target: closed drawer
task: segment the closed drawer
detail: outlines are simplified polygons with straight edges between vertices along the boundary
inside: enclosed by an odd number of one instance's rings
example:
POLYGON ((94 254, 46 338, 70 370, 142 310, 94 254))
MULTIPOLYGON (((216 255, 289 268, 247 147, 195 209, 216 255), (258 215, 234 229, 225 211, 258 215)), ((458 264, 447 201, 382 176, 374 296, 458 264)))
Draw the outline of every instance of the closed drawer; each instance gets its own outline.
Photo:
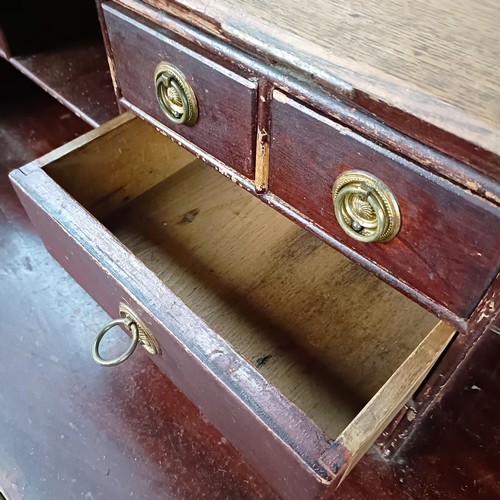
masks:
POLYGON ((257 82, 239 75, 188 48, 185 42, 166 30, 152 24, 121 7, 107 2, 103 7, 104 18, 109 39, 121 102, 175 138, 189 140, 206 159, 212 157, 250 179, 254 178, 257 82), (160 63, 167 63, 181 72, 193 92, 198 110, 198 116, 195 122, 189 125, 172 123, 158 103, 155 81, 155 73, 160 63))
POLYGON ((355 251, 359 257, 369 260, 404 284, 461 318, 468 318, 500 269, 500 210, 476 197, 468 194, 335 122, 316 113, 275 90, 272 108, 272 137, 270 163, 269 189, 272 193, 289 204, 310 222, 312 228, 318 227, 343 245, 355 251), (402 226, 393 240, 382 243, 366 243, 358 241, 347 235, 337 222, 332 199, 332 190, 339 175, 348 170, 360 170, 376 176, 391 190, 399 205, 402 226))
POLYGON ((151 358, 285 498, 314 498, 347 473, 416 390, 453 336, 453 329, 259 200, 195 158, 145 122, 126 114, 11 174, 15 188, 50 252, 112 316, 117 316, 120 303, 127 304, 155 336, 162 352, 151 358))

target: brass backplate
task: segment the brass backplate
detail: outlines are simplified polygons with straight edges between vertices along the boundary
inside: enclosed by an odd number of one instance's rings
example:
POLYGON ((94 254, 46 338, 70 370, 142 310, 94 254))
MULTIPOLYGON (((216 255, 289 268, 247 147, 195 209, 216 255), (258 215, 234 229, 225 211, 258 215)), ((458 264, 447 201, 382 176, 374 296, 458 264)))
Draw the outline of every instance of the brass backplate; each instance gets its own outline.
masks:
POLYGON ((140 344, 144 347, 145 350, 151 354, 160 354, 161 350, 159 345, 150 330, 138 317, 131 309, 127 304, 120 303, 119 308, 120 317, 124 318, 126 317, 133 321, 138 327, 139 339, 140 344))

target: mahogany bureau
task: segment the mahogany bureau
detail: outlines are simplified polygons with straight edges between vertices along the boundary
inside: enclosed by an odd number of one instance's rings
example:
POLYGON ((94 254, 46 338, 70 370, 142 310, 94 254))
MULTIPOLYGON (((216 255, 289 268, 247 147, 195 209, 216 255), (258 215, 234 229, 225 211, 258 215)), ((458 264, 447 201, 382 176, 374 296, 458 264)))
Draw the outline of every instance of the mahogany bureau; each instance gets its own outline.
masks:
POLYGON ((389 453, 426 410, 471 347, 498 314, 500 257, 499 71, 491 61, 498 46, 498 8, 492 5, 455 7, 418 1, 410 14, 398 2, 384 1, 385 9, 352 11, 347 5, 315 1, 299 7, 284 0, 268 5, 260 0, 206 3, 195 0, 122 0, 97 4, 118 102, 126 113, 11 174, 12 183, 50 252, 115 320, 98 333, 93 355, 103 366, 123 362, 140 344, 162 370, 285 498, 318 498, 333 491, 375 440, 389 453), (113 326, 121 326, 133 337, 130 349, 113 360, 101 355, 100 341, 113 326), (439 16, 450 9, 446 47, 436 47, 439 16), (470 34, 471 22, 483 23, 470 34))

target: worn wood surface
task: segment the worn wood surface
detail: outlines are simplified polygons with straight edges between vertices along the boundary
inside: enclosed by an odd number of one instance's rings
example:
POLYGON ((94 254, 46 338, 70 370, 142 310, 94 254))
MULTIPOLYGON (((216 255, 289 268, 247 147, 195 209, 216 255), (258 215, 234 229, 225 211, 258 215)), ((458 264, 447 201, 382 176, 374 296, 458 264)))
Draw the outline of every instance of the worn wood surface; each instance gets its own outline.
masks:
MULTIPOLYGON (((119 301, 129 302, 150 325, 164 353, 155 360, 275 486, 289 492, 301 487, 308 496, 324 487, 315 475, 329 472, 321 472, 319 460, 330 444, 317 425, 334 438, 387 380, 437 321, 431 315, 281 216, 198 160, 179 171, 163 169, 171 177, 137 198, 115 217, 106 216, 108 226, 169 286, 161 286, 90 217, 33 165, 49 163, 44 158, 14 175, 15 182, 27 208, 51 252, 111 314, 117 310, 119 301), (278 435, 288 449, 279 464, 265 462, 266 453, 273 453, 278 435), (217 407, 205 395, 210 385, 219 386, 217 407), (275 387, 307 413, 307 418, 277 392, 275 387), (224 341, 228 341, 255 369, 238 357, 224 341), (196 370, 202 369, 205 375, 197 381, 196 370), (241 433, 241 423, 247 422, 248 432, 241 433), (214 359, 214 351, 223 353, 223 359, 214 359), (262 440, 269 441, 269 450, 262 448, 262 440), (256 449, 254 439, 260 439, 261 446, 256 449), (63 213, 54 207, 66 206, 63 213), (228 358, 233 366, 227 372, 228 358), (219 388, 221 383, 233 390, 219 388), (287 477, 286 485, 278 477, 287 477)), ((86 200, 102 214, 100 203, 84 194, 89 185, 73 181, 83 176, 78 170, 98 171, 92 149, 114 148, 118 130, 111 125, 102 129, 102 136, 82 147, 83 137, 48 156, 56 161, 43 169, 59 180, 70 180, 65 189, 80 202, 86 200), (66 175, 62 175, 64 155, 72 151, 84 161, 68 160, 66 175)), ((122 173, 126 182, 136 166, 124 152, 108 167, 122 173)), ((133 156, 150 149, 147 136, 126 132, 133 156)), ((104 199, 121 189, 113 182, 104 182, 97 199, 104 199)), ((116 121, 127 127, 136 122, 140 132, 146 124, 123 115, 116 121)), ((142 166, 147 171, 158 162, 152 155, 144 154, 142 166)), ((342 468, 344 456, 338 447, 337 465, 328 463, 332 470, 342 468)), ((405 401, 388 398, 386 406, 401 406, 405 401)), ((100 171, 112 180, 113 172, 100 171)), ((422 361, 422 375, 429 367, 422 361)), ((151 136, 160 134, 150 127, 151 136)))
POLYGON ((170 141, 166 141, 146 123, 123 116, 101 129, 102 137, 75 149, 74 143, 60 149, 58 159, 45 167, 48 174, 96 217, 107 217, 107 224, 124 244, 164 281, 184 302, 325 430, 331 437, 335 437, 393 372, 435 322, 434 318, 380 282, 285 219, 199 161, 179 170, 192 156, 170 141), (326 370, 334 366, 336 371, 330 376, 313 370, 319 356, 326 370), (152 183, 160 184, 132 203, 152 183), (242 310, 251 308, 255 313, 245 320, 242 310), (314 305, 315 322, 311 322, 309 303, 314 305), (127 201, 124 213, 111 214, 127 201), (378 298, 368 308, 368 294, 378 298), (363 359, 372 359, 363 368, 359 366, 363 359), (342 389, 348 379, 350 390, 342 389), (343 401, 348 392, 351 398, 343 401))
POLYGON ((387 270, 398 279, 406 283, 462 318, 469 316, 498 272, 500 264, 500 211, 495 207, 457 189, 370 142, 275 91, 272 112, 272 128, 269 190, 339 240, 387 270), (372 173, 388 185, 398 200, 402 219, 401 230, 394 240, 387 243, 369 244, 357 242, 345 234, 335 219, 331 190, 337 175, 349 169, 359 169, 372 173))
POLYGON ((127 302, 149 327, 160 344, 162 355, 152 358, 162 370, 203 412, 206 418, 211 422, 239 449, 244 452, 250 463, 262 470, 264 477, 287 496, 299 490, 307 498, 324 489, 327 482, 317 481, 320 477, 327 479, 330 473, 316 461, 330 443, 317 426, 279 394, 258 372, 245 362, 217 335, 176 297, 142 264, 137 260, 91 216, 87 213, 40 170, 36 169, 27 176, 18 171, 13 178, 18 187, 18 193, 50 252, 98 302, 111 315, 116 315, 119 302, 127 302))
POLYGON ((422 383, 454 336, 455 332, 453 328, 443 323, 439 323, 419 345, 374 396, 360 414, 358 414, 340 436, 339 440, 348 450, 352 450, 352 456, 346 467, 340 474, 342 482, 380 434, 401 409, 400 401, 408 401, 422 383))
POLYGON ((166 126, 186 138, 206 152, 247 177, 254 179, 256 130, 257 83, 241 76, 203 57, 173 40, 167 31, 158 28, 150 29, 149 24, 144 20, 139 24, 135 17, 122 8, 105 4, 103 7, 107 30, 111 45, 118 86, 124 99, 142 110, 166 126), (164 60, 173 64, 183 72, 194 91, 199 107, 199 120, 194 126, 172 124, 163 113, 157 102, 154 81, 154 72, 157 65, 164 60))
MULTIPOLYGON (((171 37, 182 44, 192 44, 207 57, 230 67, 234 67, 236 71, 246 71, 300 98, 304 103, 373 139, 394 151, 421 164, 426 169, 437 173, 449 179, 453 182, 500 205, 500 186, 494 179, 499 177, 498 158, 493 154, 488 154, 464 140, 417 120, 413 120, 403 113, 393 113, 393 109, 384 104, 368 100, 380 115, 380 120, 367 111, 366 99, 359 98, 359 106, 350 101, 343 101, 326 89, 311 82, 308 75, 292 72, 286 68, 238 49, 233 43, 229 43, 199 29, 208 29, 202 19, 196 19, 196 27, 136 0, 119 0, 120 4, 125 4, 129 9, 171 32, 171 37), (405 127, 392 127, 394 120, 405 127), (426 141, 420 142, 422 136, 426 137, 426 141)), ((166 129, 159 122, 155 123, 150 116, 150 121, 189 148, 192 144, 171 129, 166 129)), ((147 116, 140 108, 122 100, 122 104, 138 114, 147 116)), ((177 4, 169 3, 169 8, 173 8, 177 4)), ((263 142, 258 139, 257 149, 263 142)), ((202 149, 195 153, 203 156, 202 149)), ((256 160, 261 160, 257 153, 256 160)), ((259 120, 264 117, 260 113, 259 120)))
MULTIPOLYGON (((136 118, 129 112, 120 116, 94 131, 46 156, 43 161, 48 165, 47 169, 52 177, 70 193, 79 193, 78 201, 87 208, 99 219, 111 214, 195 159, 193 155, 159 133, 152 133, 152 127, 143 121, 136 118)), ((40 161, 34 165, 42 166, 40 161)), ((25 167, 25 171, 29 171, 30 167, 25 167)))
MULTIPOLYGON (((68 111, 28 83, 28 90, 17 79, 8 96, 23 95, 23 99, 0 100, 1 159, 0 164, 0 295, 4 313, 1 333, 0 369, 1 375, 0 399, 5 410, 0 413, 2 436, 0 443, 0 491, 10 500, 51 500, 70 496, 102 498, 137 496, 141 498, 187 500, 194 498, 272 499, 277 498, 224 439, 150 361, 140 351, 126 364, 113 370, 99 369, 88 355, 95 331, 110 318, 51 258, 36 235, 6 178, 6 170, 17 167, 87 129, 86 123, 75 121, 69 126, 68 111), (33 398, 19 397, 30 386, 33 398)), ((498 385, 498 361, 500 354, 500 335, 489 332, 480 339, 457 374, 448 379, 445 394, 435 404, 395 458, 384 457, 373 447, 331 497, 337 499, 385 498, 390 499, 452 498, 457 500, 490 499, 500 496, 497 420, 500 404, 498 385)), ((5 75, 2 71, 2 86, 7 89, 5 75)))
POLYGON ((272 383, 319 425, 330 437, 335 438, 427 333, 437 321, 433 317, 325 245, 232 184, 199 162, 187 167, 139 199, 108 224, 121 241, 218 334, 225 339, 272 383))
POLYGON ((99 34, 95 37, 69 43, 64 43, 59 47, 48 49, 44 51, 40 50, 31 54, 14 57, 10 61, 15 67, 34 81, 88 123, 93 126, 101 125, 118 114, 117 106, 104 47, 99 34))
MULTIPOLYGON (((7 178, 8 172, 87 131, 89 126, 6 63, 0 60, 0 73, 3 93, 0 97, 0 295, 3 312, 2 319, 0 361, 0 492, 9 500, 48 500, 72 498, 146 498, 152 500, 202 498, 268 499, 276 497, 269 487, 226 440, 142 352, 138 351, 130 362, 114 370, 99 369, 90 355, 94 334, 110 318, 50 256, 30 223, 7 178)), ((120 343, 121 333, 112 331, 110 335, 115 342, 120 343)))
MULTIPOLYGON (((146 0, 150 4, 172 13, 256 52, 261 52, 310 76, 311 80, 324 82, 353 98, 385 105, 447 132, 485 151, 485 163, 490 174, 498 176, 500 134, 499 81, 498 65, 500 37, 497 27, 500 21, 500 9, 495 1, 473 2, 432 1, 404 2, 388 0, 374 4, 355 5, 343 1, 327 2, 320 0, 298 4, 285 0, 269 4, 260 0, 208 2, 201 0, 179 0, 174 3, 163 0, 146 0), (487 158, 489 152, 494 154, 494 162, 487 158)), ((419 128, 423 140, 432 140, 432 129, 419 128)), ((416 127, 399 121, 410 135, 416 127)), ((453 146, 450 142, 447 152, 453 155, 453 146)))

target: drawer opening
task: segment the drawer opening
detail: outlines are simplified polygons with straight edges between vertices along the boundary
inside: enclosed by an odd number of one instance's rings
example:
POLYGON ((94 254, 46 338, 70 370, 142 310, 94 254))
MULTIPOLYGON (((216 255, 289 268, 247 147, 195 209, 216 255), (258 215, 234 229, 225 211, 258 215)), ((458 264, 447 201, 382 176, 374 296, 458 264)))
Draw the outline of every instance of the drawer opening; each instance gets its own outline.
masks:
MULTIPOLYGON (((439 322, 433 315, 274 210, 138 119, 127 121, 98 141, 94 141, 46 166, 45 171, 99 220, 201 318, 272 384, 309 417, 333 440, 340 435, 439 322)), ((434 362, 449 340, 448 335, 435 350, 434 362)), ((350 437, 361 449, 367 439, 354 438, 350 437)), ((373 433, 376 429, 365 429, 365 434, 373 433)))

